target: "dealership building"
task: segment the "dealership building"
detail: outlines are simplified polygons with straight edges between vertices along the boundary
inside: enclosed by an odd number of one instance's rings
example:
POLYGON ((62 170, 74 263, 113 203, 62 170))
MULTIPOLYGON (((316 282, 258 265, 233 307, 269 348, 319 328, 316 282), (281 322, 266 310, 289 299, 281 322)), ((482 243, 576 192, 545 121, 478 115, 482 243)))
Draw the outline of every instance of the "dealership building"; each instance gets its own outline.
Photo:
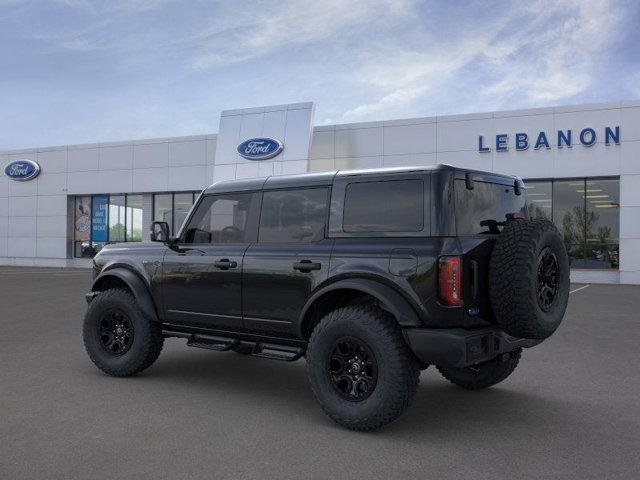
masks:
POLYGON ((173 232, 177 231, 201 190, 216 181, 335 170, 444 164, 521 176, 525 180, 529 214, 553 220, 562 233, 570 255, 573 281, 601 283, 640 283, 640 100, 608 103, 314 126, 314 103, 303 103, 222 111, 217 134, 24 149, 0 152, 0 265, 41 266, 90 266, 90 258, 107 243, 143 241, 153 220, 167 220, 173 232))

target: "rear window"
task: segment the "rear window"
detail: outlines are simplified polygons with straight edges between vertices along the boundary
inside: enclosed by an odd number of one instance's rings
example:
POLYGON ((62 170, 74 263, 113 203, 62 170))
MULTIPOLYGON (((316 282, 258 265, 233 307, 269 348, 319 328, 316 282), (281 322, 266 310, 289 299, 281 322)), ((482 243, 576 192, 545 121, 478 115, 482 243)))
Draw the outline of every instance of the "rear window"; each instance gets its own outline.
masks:
POLYGON ((268 243, 301 243, 318 241, 324 238, 328 204, 328 188, 313 188, 311 189, 296 189, 277 191, 264 191, 260 220, 259 233, 259 242, 268 243))
POLYGON ((418 232, 424 229, 424 181, 417 180, 402 180, 352 183, 346 186, 343 220, 343 231, 348 232, 418 232))
POLYGON ((505 222, 507 213, 525 213, 525 195, 516 195, 512 186, 474 181, 472 190, 466 188, 465 180, 455 180, 456 211, 456 226, 458 235, 467 235, 497 233, 501 230, 501 223, 505 222))

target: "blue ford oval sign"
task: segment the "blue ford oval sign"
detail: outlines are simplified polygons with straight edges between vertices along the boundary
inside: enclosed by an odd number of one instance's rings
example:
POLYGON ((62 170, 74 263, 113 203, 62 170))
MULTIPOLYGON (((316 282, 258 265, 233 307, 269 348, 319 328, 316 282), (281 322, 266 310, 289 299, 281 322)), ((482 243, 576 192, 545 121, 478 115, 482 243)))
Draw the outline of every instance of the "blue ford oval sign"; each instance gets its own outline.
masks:
POLYGON ((13 180, 20 181, 27 181, 37 177, 40 172, 40 168, 39 164, 31 160, 25 159, 13 161, 6 165, 4 171, 7 176, 13 180))
POLYGON ((278 140, 270 138, 252 138, 241 143, 237 148, 238 153, 243 157, 252 160, 262 160, 274 157, 280 153, 283 149, 283 144, 278 140))

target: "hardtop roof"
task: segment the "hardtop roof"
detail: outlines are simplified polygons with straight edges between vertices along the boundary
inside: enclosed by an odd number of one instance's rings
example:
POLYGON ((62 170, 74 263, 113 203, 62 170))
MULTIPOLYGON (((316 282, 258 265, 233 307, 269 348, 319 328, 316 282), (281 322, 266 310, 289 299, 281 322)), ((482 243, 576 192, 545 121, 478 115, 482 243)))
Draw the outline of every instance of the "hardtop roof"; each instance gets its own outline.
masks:
POLYGON ((206 188, 204 194, 230 192, 299 187, 330 186, 336 177, 347 177, 351 176, 399 174, 414 172, 443 171, 452 171, 463 174, 472 173, 477 180, 493 178, 505 180, 511 184, 517 177, 495 173, 458 167, 446 164, 435 164, 437 165, 362 169, 342 170, 314 173, 307 173, 235 180, 219 181, 206 188))

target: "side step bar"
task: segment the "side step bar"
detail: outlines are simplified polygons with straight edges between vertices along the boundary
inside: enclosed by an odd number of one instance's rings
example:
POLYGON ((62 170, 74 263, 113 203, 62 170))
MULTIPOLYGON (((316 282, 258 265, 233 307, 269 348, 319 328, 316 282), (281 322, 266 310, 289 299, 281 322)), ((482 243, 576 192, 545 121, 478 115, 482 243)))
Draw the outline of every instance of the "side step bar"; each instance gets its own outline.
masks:
POLYGON ((219 351, 227 351, 239 344, 239 340, 222 337, 198 334, 193 334, 188 339, 187 346, 202 348, 219 351))
POLYGON ((304 349, 299 347, 254 341, 241 340, 233 338, 203 334, 195 334, 165 329, 162 332, 165 337, 178 337, 187 339, 187 346, 208 349, 218 351, 239 350, 253 356, 284 361, 295 361, 304 355, 304 349))

